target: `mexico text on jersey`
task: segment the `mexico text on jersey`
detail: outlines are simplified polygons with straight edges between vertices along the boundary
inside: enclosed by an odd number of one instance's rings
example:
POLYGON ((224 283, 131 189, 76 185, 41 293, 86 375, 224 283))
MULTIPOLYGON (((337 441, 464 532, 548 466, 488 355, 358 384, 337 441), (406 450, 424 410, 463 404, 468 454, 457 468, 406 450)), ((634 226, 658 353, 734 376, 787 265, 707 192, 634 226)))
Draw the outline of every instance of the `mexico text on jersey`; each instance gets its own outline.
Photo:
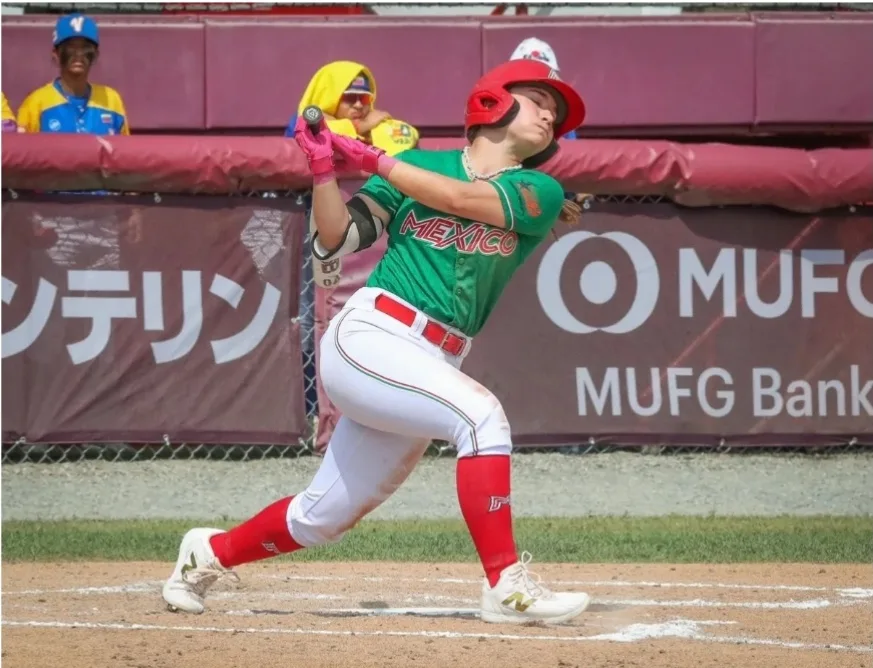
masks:
MULTIPOLYGON (((534 170, 519 169, 502 173, 490 180, 502 202, 505 219, 505 229, 453 216, 428 208, 403 195, 379 176, 372 176, 360 191, 380 204, 393 217, 388 228, 388 251, 372 273, 367 285, 384 289, 398 296, 433 318, 472 336, 482 328, 511 277, 548 233, 558 218, 564 199, 562 186, 550 176, 534 170)), ((438 151, 412 150, 399 154, 398 159, 446 176, 470 181, 463 167, 460 150, 438 151)))

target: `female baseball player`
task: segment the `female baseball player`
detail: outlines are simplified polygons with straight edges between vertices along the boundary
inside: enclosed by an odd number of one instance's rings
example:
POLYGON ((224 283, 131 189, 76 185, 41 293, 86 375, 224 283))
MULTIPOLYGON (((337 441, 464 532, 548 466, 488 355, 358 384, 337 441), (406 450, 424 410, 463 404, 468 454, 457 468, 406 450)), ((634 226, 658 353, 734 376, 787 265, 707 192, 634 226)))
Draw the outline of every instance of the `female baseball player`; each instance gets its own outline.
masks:
POLYGON ((518 556, 513 535, 510 488, 511 430, 499 400, 486 388, 459 370, 475 334, 480 330, 512 275, 552 228, 565 206, 562 187, 552 178, 534 169, 559 149, 554 139, 581 124, 586 110, 580 96, 543 62, 516 61, 497 66, 478 82, 467 100, 465 127, 470 144, 462 151, 411 150, 394 157, 353 138, 333 134, 323 123, 315 135, 301 117, 294 137, 308 159, 313 175, 314 254, 319 258, 338 257, 368 247, 387 229, 388 249, 367 283, 332 320, 320 344, 320 375, 324 388, 342 414, 321 465, 306 491, 280 500, 229 532, 198 527, 184 535, 175 568, 162 593, 171 610, 202 613, 206 589, 233 566, 338 540, 363 517, 384 502, 405 481, 433 438, 456 443, 458 502, 485 571, 481 597, 481 618, 488 622, 562 622, 578 616, 590 603, 586 593, 553 593, 538 583, 527 569, 529 555, 518 556), (374 175, 346 204, 334 175, 337 163, 374 175))

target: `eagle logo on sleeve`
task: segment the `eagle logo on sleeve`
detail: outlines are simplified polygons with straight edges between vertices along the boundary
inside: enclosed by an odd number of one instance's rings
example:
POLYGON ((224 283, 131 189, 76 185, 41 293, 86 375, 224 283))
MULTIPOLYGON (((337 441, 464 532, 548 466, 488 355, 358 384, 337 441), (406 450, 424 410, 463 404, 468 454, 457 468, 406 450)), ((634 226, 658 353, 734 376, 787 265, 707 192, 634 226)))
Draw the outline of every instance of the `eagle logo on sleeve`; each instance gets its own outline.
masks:
POLYGON ((524 204, 526 212, 531 216, 536 217, 540 216, 543 213, 537 196, 532 185, 526 181, 521 181, 517 183, 517 188, 524 204))

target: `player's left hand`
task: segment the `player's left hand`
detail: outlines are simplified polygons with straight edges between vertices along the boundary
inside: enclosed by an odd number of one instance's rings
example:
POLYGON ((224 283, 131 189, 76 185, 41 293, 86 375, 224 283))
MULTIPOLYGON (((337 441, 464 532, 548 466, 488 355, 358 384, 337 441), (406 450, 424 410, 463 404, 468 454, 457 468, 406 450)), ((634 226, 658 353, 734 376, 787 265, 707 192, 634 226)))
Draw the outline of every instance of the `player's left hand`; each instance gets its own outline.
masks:
POLYGON ((371 174, 379 174, 381 169, 387 166, 388 162, 394 163, 393 159, 386 155, 385 151, 360 140, 342 135, 333 135, 332 142, 335 153, 345 164, 349 168, 371 174))

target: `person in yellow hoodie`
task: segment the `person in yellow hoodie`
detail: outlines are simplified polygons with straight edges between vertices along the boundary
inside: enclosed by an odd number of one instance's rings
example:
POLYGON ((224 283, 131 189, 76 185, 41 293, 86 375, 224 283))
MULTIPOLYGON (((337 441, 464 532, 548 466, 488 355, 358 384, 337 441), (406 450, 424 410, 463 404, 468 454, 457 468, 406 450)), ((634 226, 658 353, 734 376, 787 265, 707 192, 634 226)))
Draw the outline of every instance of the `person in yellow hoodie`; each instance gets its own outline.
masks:
POLYGON ((292 116, 285 131, 285 136, 292 137, 297 117, 309 105, 318 106, 324 113, 328 126, 332 132, 360 139, 384 150, 389 156, 417 146, 419 133, 415 127, 405 122, 394 118, 386 111, 376 108, 377 88, 376 81, 370 69, 364 65, 353 61, 335 61, 322 66, 311 79, 298 105, 297 113, 292 116))
POLYGON ((18 128, 15 115, 10 106, 4 94, 0 93, 2 97, 2 132, 16 132, 18 128))

